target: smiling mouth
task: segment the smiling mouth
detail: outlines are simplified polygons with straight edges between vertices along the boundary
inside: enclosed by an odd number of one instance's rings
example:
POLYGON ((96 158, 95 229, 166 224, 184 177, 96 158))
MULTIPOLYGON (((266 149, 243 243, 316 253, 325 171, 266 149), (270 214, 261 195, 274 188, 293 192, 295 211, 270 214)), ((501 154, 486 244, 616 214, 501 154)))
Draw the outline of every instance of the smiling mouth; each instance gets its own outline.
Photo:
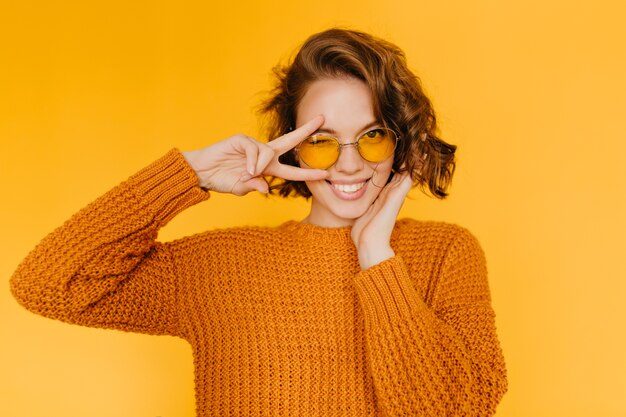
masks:
POLYGON ((355 193, 360 190, 366 185, 367 181, 351 184, 341 184, 333 183, 330 181, 326 180, 334 189, 340 191, 344 193, 355 193))

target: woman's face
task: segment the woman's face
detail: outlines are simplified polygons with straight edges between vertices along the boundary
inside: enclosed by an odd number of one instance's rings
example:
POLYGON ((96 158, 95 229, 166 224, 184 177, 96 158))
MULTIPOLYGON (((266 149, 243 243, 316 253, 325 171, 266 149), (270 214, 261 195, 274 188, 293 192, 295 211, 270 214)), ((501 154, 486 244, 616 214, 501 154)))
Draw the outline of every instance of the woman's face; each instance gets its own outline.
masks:
MULTIPOLYGON (((340 156, 336 163, 328 169, 329 175, 326 180, 314 181, 306 181, 307 185, 312 194, 312 202, 310 214, 305 221, 322 227, 340 227, 352 225, 356 219, 363 215, 374 201, 387 182, 392 168, 393 156, 382 162, 372 163, 363 159, 354 145, 341 148, 340 156)), ((347 77, 318 80, 312 83, 302 99, 297 110, 296 125, 300 126, 321 113, 325 119, 324 123, 316 133, 326 133, 337 138, 342 144, 355 142, 364 133, 374 128, 383 126, 374 117, 371 93, 365 83, 355 78, 347 77)), ((299 162, 303 168, 307 167, 304 162, 299 162)))

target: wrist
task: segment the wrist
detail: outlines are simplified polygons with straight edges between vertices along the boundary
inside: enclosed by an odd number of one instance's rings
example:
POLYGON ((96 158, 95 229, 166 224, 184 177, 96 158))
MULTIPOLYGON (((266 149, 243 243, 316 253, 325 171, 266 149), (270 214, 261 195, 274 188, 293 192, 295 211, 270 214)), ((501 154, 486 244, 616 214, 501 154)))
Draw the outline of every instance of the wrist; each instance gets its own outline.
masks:
POLYGON ((362 270, 370 269, 369 268, 395 256, 395 252, 393 250, 390 246, 385 246, 376 248, 372 247, 366 248, 359 248, 358 253, 359 262, 362 270))
POLYGON ((184 158, 189 166, 197 173, 198 171, 198 167, 197 169, 195 161, 196 157, 196 151, 183 151, 181 153, 184 158))
POLYGON ((209 190, 208 189, 205 183, 204 185, 200 173, 201 169, 198 167, 197 160, 197 155, 198 151, 186 151, 181 153, 182 155, 191 169, 195 172, 196 176, 198 179, 198 185, 205 190, 209 190))

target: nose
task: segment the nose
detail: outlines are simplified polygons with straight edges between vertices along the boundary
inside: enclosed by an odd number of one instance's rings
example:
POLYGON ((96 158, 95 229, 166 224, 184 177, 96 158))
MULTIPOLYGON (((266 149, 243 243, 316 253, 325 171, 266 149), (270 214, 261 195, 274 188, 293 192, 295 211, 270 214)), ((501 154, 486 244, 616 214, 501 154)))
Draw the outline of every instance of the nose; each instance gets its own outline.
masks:
POLYGON ((335 170, 348 174, 352 174, 358 172, 363 169, 364 161, 360 155, 358 151, 356 142, 349 144, 345 144, 341 146, 340 153, 337 161, 334 166, 335 170))

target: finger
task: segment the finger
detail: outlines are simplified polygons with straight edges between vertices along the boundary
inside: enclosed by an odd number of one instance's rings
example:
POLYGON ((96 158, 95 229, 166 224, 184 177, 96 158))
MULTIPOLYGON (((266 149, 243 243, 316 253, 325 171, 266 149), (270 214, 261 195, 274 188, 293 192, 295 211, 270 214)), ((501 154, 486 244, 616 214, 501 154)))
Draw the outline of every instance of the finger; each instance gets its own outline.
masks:
POLYGON ((391 180, 387 185, 389 187, 396 187, 396 186, 404 181, 407 176, 408 178, 408 173, 404 172, 404 173, 395 172, 391 180))
POLYGON ((400 186, 402 188, 406 190, 406 193, 408 193, 412 187, 413 185, 413 180, 409 174, 407 173, 401 181, 400 186))
POLYGON ((382 189, 376 201, 381 203, 384 207, 388 204, 401 206, 413 183, 407 173, 403 174, 397 174, 392 181, 382 189))
POLYGON ((389 185, 388 183, 389 189, 385 191, 391 196, 388 198, 396 198, 401 201, 405 199, 412 186, 412 180, 408 174, 402 174, 395 178, 389 185))
POLYGON ((388 195, 385 196, 385 205, 389 207, 394 216, 397 216, 402 206, 403 205, 412 186, 412 182, 409 176, 408 180, 405 176, 401 182, 389 190, 388 195))
POLYGON ((410 175, 406 171, 405 173, 397 175, 392 181, 389 185, 391 185, 395 189, 399 189, 402 194, 406 195, 413 185, 413 181, 410 175))
POLYGON ((397 188, 399 184, 401 184, 403 180, 407 177, 407 173, 398 174, 400 173, 395 173, 393 177, 389 183, 385 186, 381 192, 381 195, 384 191, 385 195, 395 188, 397 188))
POLYGON ((381 191, 374 202, 377 203, 384 205, 386 201, 391 188, 392 188, 392 184, 390 183, 385 186, 381 191))
POLYGON ((261 193, 266 194, 269 192, 269 187, 267 183, 263 178, 259 177, 255 177, 246 182, 246 186, 251 188, 261 193))
POLYGON ((264 173, 267 167, 275 156, 274 150, 265 144, 260 144, 259 152, 255 169, 255 172, 260 174, 264 173))
POLYGON ((252 177, 255 173, 255 168, 259 150, 256 142, 252 139, 248 137, 240 138, 237 144, 245 154, 246 158, 246 170, 252 177))
POLYGON ((269 146, 280 154, 284 153, 298 145, 303 140, 315 132, 324 122, 324 117, 320 115, 317 116, 298 128, 284 135, 269 142, 268 145, 269 146))
POLYGON ((283 179, 295 181, 310 181, 321 180, 327 178, 328 172, 324 170, 314 169, 306 169, 280 164, 276 164, 268 173, 272 175, 283 179))

